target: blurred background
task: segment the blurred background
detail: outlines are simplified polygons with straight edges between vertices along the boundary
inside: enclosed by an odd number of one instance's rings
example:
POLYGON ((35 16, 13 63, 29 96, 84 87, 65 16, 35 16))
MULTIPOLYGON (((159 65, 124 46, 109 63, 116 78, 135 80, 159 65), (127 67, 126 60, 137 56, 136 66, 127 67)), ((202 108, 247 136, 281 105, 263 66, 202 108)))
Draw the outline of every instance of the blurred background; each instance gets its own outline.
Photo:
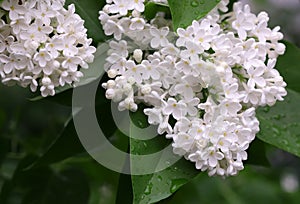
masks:
MULTIPOLYGON (((7 87, 0 84, 0 204, 54 204, 86 204, 107 204, 114 203, 118 188, 119 175, 106 169, 98 164, 78 147, 77 155, 64 160, 65 155, 55 155, 62 160, 58 162, 50 158, 49 164, 42 165, 31 171, 23 170, 27 165, 46 152, 54 141, 62 134, 65 127, 69 127, 66 123, 70 117, 71 111, 70 102, 64 98, 54 101, 49 100, 35 101, 28 100, 35 96, 26 89, 15 87, 7 87)), ((290 154, 268 145, 264 145, 266 155, 249 154, 249 160, 261 159, 262 161, 245 164, 245 170, 235 177, 225 179, 219 178, 209 178, 205 173, 201 174, 162 203, 196 204, 201 203, 227 203, 231 204, 254 203, 270 203, 274 204, 287 203, 300 203, 300 159, 290 154)), ((286 39, 300 46, 300 0, 243 0, 242 2, 251 4, 252 10, 256 13, 260 11, 267 11, 270 16, 270 27, 280 25, 286 39)), ((74 137, 70 137, 70 140, 62 141, 61 145, 66 152, 75 147, 71 146, 78 141, 73 141, 74 137)))

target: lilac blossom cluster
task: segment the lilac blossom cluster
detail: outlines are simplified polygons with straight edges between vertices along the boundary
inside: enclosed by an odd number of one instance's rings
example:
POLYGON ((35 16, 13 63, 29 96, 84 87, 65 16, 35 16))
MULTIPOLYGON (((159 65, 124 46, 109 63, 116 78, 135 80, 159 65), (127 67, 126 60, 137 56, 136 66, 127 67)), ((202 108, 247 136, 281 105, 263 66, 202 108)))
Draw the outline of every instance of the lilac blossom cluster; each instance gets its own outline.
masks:
POLYGON ((279 26, 271 30, 268 26, 268 15, 265 11, 256 15, 251 12, 249 6, 235 3, 232 11, 228 12, 228 0, 222 0, 206 17, 194 22, 186 28, 180 28, 173 32, 171 20, 165 18, 163 13, 158 13, 155 18, 149 21, 143 15, 145 4, 145 0, 108 0, 100 14, 99 18, 106 35, 113 36, 113 40, 109 43, 110 47, 105 68, 110 79, 102 85, 106 90, 106 97, 118 103, 119 110, 127 110, 136 111, 140 102, 148 105, 144 112, 148 117, 148 122, 153 125, 157 125, 157 132, 173 140, 172 144, 174 153, 182 156, 195 163, 196 168, 202 171, 207 171, 209 175, 218 175, 225 176, 234 175, 244 168, 243 161, 247 159, 247 150, 259 129, 259 122, 255 116, 255 111, 258 106, 273 105, 277 100, 281 101, 287 93, 285 89, 286 84, 275 67, 277 57, 285 52, 285 45, 279 42, 284 37, 279 31, 279 26))
POLYGON ((39 88, 42 96, 54 95, 56 87, 68 85, 72 85, 80 79, 83 75, 80 68, 88 68, 88 63, 92 62, 94 58, 93 53, 97 50, 91 44, 92 40, 87 38, 86 30, 84 27, 84 21, 75 12, 75 7, 72 3, 66 10, 64 7, 65 0, 41 0, 43 1, 33 0, 28 1, 20 0, 4 0, 0 5, 1 10, 0 23, 0 78, 4 84, 12 85, 17 84, 23 87, 30 86, 31 91, 35 92, 39 88))

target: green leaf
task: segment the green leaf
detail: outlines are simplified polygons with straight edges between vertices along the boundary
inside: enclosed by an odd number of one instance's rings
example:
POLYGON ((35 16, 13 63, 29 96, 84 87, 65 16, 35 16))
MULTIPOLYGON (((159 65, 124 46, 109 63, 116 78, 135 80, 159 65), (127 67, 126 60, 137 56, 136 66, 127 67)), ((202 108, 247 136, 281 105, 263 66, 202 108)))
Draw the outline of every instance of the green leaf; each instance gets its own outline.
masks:
POLYGON ((99 1, 91 0, 84 0, 86 1, 80 0, 66 0, 66 5, 73 4, 74 4, 76 9, 76 13, 80 15, 83 20, 85 21, 84 24, 87 30, 87 33, 89 37, 93 39, 95 45, 96 45, 100 42, 103 42, 109 38, 104 34, 104 33, 101 25, 99 19, 98 21, 99 12, 106 3, 106 1, 104 0, 97 0, 99 1))
POLYGON ((164 17, 169 18, 171 18, 171 12, 169 6, 165 4, 150 2, 148 2, 145 6, 145 8, 144 15, 147 20, 150 20, 154 18, 158 12, 164 12, 166 16, 164 17))
MULTIPOLYGON (((66 160, 57 164, 55 164, 56 168, 60 169, 69 168, 78 169, 82 171, 85 175, 89 181, 90 193, 89 204, 101 204, 99 203, 106 204, 115 203, 116 196, 117 192, 119 178, 120 174, 104 167, 91 157, 87 154, 79 157, 74 157, 66 160)), ((123 192, 127 192, 123 188, 123 192)))
POLYGON ((23 169, 37 158, 34 156, 27 156, 23 158, 15 158, 12 167, 9 167, 12 178, 7 179, 1 190, 0 199, 0 203, 12 204, 14 203, 31 204, 66 203, 80 204, 88 202, 89 196, 89 188, 87 178, 82 172, 72 167, 70 168, 65 166, 60 169, 55 169, 45 166, 28 170, 23 169))
POLYGON ((0 169, 1 169, 1 173, 0 177, 5 178, 5 183, 4 181, 2 188, 1 186, 0 199, 0 203, 16 203, 16 200, 20 199, 20 195, 15 195, 14 189, 15 189, 16 182, 20 180, 18 177, 22 173, 24 168, 34 161, 37 157, 29 155, 25 157, 24 158, 11 155, 7 157, 5 162, 3 162, 3 163, 0 169))
POLYGON ((278 58, 278 61, 276 67, 279 71, 287 83, 287 88, 291 89, 295 91, 300 92, 300 86, 299 82, 300 74, 299 68, 300 69, 298 61, 299 61, 300 57, 300 49, 292 43, 285 41, 286 49, 286 53, 278 58))
POLYGON ((221 0, 186 0, 182 1, 176 0, 168 0, 169 5, 171 10, 172 18, 174 29, 175 30, 180 27, 180 28, 184 28, 190 25, 192 25, 191 24, 193 20, 199 20, 209 13, 220 1, 221 0))
POLYGON ((134 198, 133 203, 153 203, 158 202, 170 196, 174 193, 181 187, 187 183, 200 172, 195 169, 194 164, 182 158, 180 161, 168 168, 162 171, 153 174, 147 175, 132 176, 132 182, 133 186, 134 198))
POLYGON ((137 203, 141 204, 146 203, 152 203, 160 201, 168 197, 194 177, 200 172, 195 169, 195 165, 192 163, 173 154, 170 140, 165 139, 164 136, 158 136, 149 140, 138 140, 132 138, 139 138, 140 133, 140 138, 145 137, 146 134, 155 134, 147 129, 142 129, 143 132, 132 123, 131 126, 130 150, 131 156, 132 186, 133 190, 133 203, 137 203), (145 169, 146 175, 133 175, 137 172, 134 170, 138 170, 141 174, 145 169), (176 161, 172 166, 166 158, 171 158, 172 161, 176 161), (158 153, 158 157, 153 156, 152 160, 147 157, 158 153), (159 169, 159 166, 165 164, 166 168, 159 169), (162 149, 167 150, 163 152, 159 153, 162 149), (152 173, 148 171, 149 169, 153 169, 152 173), (163 157, 166 155, 170 155, 171 156, 163 157))
POLYGON ((48 165, 56 162, 61 161, 69 157, 85 152, 85 150, 80 141, 77 135, 74 125, 73 120, 68 120, 65 126, 65 127, 62 132, 50 146, 48 150, 36 161, 30 166, 28 167, 29 169, 38 167, 42 165, 48 165))
POLYGON ((1 168, 1 177, 2 177, 7 180, 11 180, 13 177, 18 167, 19 163, 19 159, 15 158, 11 158, 9 157, 5 159, 2 164, 0 170, 1 168))
POLYGON ((76 169, 65 169, 60 172, 51 171, 53 170, 45 168, 37 171, 27 172, 22 175, 24 188, 27 187, 28 191, 24 197, 22 203, 25 204, 42 204, 65 203, 80 204, 84 203, 88 203, 90 191, 88 181, 85 175, 80 171, 76 169))
MULTIPOLYGON (((270 203, 274 204, 289 203, 297 203, 300 201, 292 202, 292 193, 288 193, 284 192, 280 183, 280 176, 283 176, 278 171, 278 167, 271 169, 258 170, 258 168, 252 168, 248 165, 244 170, 240 171, 238 175, 224 179, 220 177, 210 177, 204 173, 198 176, 178 191, 171 197, 159 203, 162 204, 194 204, 209 203, 236 204, 270 203)), ((293 193, 299 195, 299 190, 293 193)))
POLYGON ((6 119, 6 114, 4 110, 0 109, 0 129, 1 131, 5 123, 6 119))
POLYGON ((118 204, 129 203, 127 204, 132 203, 133 198, 133 194, 132 185, 131 176, 126 174, 120 174, 120 176, 118 186, 118 190, 116 198, 116 202, 114 203, 118 204), (124 190, 125 189, 127 190, 124 190))
POLYGON ((5 157, 7 153, 8 153, 10 149, 10 145, 11 145, 9 140, 5 138, 1 138, 0 136, 0 166, 2 162, 2 161, 5 157))
POLYGON ((300 120, 299 122, 300 114, 299 110, 300 98, 300 94, 292 90, 288 90, 288 94, 283 102, 277 102, 275 106, 271 107, 266 106, 257 110, 257 116, 260 122, 260 131, 256 136, 263 141, 268 143, 293 154, 300 157, 300 120))

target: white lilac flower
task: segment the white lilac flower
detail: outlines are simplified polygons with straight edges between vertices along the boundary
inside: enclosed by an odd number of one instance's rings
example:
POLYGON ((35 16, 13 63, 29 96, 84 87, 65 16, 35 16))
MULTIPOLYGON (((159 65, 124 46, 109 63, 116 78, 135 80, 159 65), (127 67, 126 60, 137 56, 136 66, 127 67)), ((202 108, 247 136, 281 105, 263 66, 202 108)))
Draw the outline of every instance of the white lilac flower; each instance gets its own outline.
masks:
POLYGON ((122 15, 126 15, 129 9, 133 7, 133 2, 129 2, 126 0, 113 0, 113 3, 115 4, 111 4, 109 8, 109 12, 112 13, 120 13, 122 15))
POLYGON ((145 0, 130 0, 133 2, 130 2, 130 5, 132 5, 130 9, 134 9, 140 12, 143 12, 145 8, 144 1, 145 0))
POLYGON ((19 5, 19 2, 15 0, 11 0, 13 1, 3 1, 2 5, 1 6, 3 9, 9 11, 9 18, 12 20, 16 20, 18 19, 20 15, 24 15, 27 11, 26 7, 25 7, 21 5, 19 5))
POLYGON ((1 79, 4 84, 17 84, 23 87, 30 86, 31 91, 36 91, 39 86, 42 96, 54 95, 56 87, 67 85, 72 85, 80 79, 83 75, 80 68, 88 68, 87 63, 91 63, 94 57, 93 54, 96 50, 91 44, 92 40, 87 38, 86 30, 83 25, 83 21, 75 12, 75 6, 71 4, 66 10, 64 7, 65 0, 45 0, 41 1, 33 0, 29 1, 3 0, 0 6, 7 13, 6 20, 1 20, 0 27, 0 69, 1 79))
POLYGON ((143 65, 144 65, 145 69, 143 73, 142 74, 142 78, 145 80, 147 80, 151 78, 151 79, 156 80, 160 79, 160 73, 158 69, 157 71, 157 68, 159 64, 160 60, 158 59, 156 59, 152 61, 144 60, 140 63, 143 65))
POLYGON ((186 115, 187 110, 186 109, 186 105, 185 103, 181 101, 177 102, 174 98, 168 98, 167 102, 166 102, 165 106, 162 111, 164 115, 171 115, 171 113, 173 117, 178 120, 179 119, 186 115))
POLYGON ((166 37, 167 36, 169 32, 169 28, 168 27, 164 27, 160 29, 155 28, 157 27, 154 27, 150 28, 150 34, 152 35, 151 46, 154 48, 158 48, 159 46, 163 47, 165 46, 169 43, 166 37))
MULTIPOLYGON (((99 19, 106 35, 111 35, 114 39, 109 44, 110 48, 105 67, 110 78, 107 82, 102 85, 106 90, 106 97, 120 104, 118 109, 136 111, 138 103, 145 103, 148 107, 143 110, 148 117, 148 122, 153 125, 157 125, 157 132, 173 140, 172 146, 175 153, 195 163, 195 167, 202 171, 207 171, 210 176, 215 175, 226 176, 235 175, 244 168, 243 161, 247 159, 247 150, 259 129, 259 122, 255 116, 255 108, 259 106, 272 105, 278 100, 282 100, 287 93, 285 89, 286 84, 276 69, 276 58, 284 53, 285 47, 280 41, 284 36, 279 32, 279 26, 272 29, 268 27, 269 17, 264 11, 257 15, 250 12, 250 6, 235 2, 233 12, 228 12, 227 6, 230 0, 223 0, 206 16, 184 29, 180 28, 172 34, 171 20, 164 18, 164 14, 158 13, 155 18, 150 21, 143 16, 144 9, 143 0, 134 1, 129 0, 125 6, 124 0, 110 0, 99 14, 99 19)), ((153 2, 161 2, 167 4, 166 0, 153 0, 153 2)))

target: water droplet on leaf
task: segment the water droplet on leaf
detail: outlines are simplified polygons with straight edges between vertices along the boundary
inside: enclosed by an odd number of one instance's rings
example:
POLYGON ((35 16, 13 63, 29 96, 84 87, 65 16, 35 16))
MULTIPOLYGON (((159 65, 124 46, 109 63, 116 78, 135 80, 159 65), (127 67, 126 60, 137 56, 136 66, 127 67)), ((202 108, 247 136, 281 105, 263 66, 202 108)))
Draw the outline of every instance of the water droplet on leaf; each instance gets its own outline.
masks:
POLYGON ((270 111, 270 107, 268 106, 267 106, 263 108, 263 110, 266 114, 267 113, 270 111))
POLYGON ((192 2, 191 0, 191 5, 192 7, 196 7, 200 5, 199 4, 197 0, 193 0, 192 2))
POLYGON ((279 114, 276 115, 272 117, 276 120, 280 120, 281 119, 281 115, 279 114))
POLYGON ((144 126, 143 125, 142 121, 137 121, 137 122, 139 126, 140 127, 144 126))
POLYGON ((173 193, 179 188, 177 185, 172 185, 170 189, 170 192, 173 193))
POLYGON ((287 140, 283 139, 282 141, 281 139, 281 144, 285 145, 289 145, 289 142, 287 140))
POLYGON ((162 176, 158 175, 158 177, 157 177, 159 182, 163 181, 162 180, 162 176))
POLYGON ((185 179, 175 179, 173 180, 172 181, 170 189, 170 192, 173 193, 177 190, 188 181, 185 179))
POLYGON ((148 186, 147 184, 146 190, 145 188, 144 194, 147 195, 151 194, 152 189, 153 185, 151 182, 148 186))
POLYGON ((199 11, 195 11, 194 14, 196 15, 200 15, 202 13, 199 11))
POLYGON ((274 133, 275 133, 274 137, 275 135, 278 136, 280 135, 280 132, 278 128, 274 127, 272 127, 273 134, 274 133))

